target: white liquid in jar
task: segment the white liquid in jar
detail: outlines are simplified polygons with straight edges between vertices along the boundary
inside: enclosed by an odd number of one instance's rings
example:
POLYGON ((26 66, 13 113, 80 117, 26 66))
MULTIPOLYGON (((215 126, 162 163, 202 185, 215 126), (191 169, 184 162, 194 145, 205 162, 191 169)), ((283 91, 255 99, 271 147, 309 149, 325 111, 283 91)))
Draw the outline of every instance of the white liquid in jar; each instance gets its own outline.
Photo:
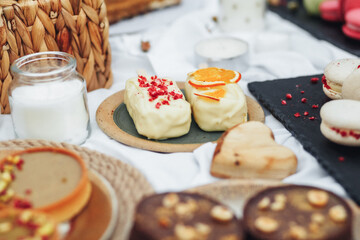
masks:
POLYGON ((86 107, 86 90, 84 84, 76 79, 62 82, 51 82, 38 84, 31 86, 21 86, 13 90, 12 95, 9 99, 10 101, 15 132, 18 138, 49 140, 60 142, 67 142, 73 144, 79 144, 85 141, 89 133, 89 116, 86 107))

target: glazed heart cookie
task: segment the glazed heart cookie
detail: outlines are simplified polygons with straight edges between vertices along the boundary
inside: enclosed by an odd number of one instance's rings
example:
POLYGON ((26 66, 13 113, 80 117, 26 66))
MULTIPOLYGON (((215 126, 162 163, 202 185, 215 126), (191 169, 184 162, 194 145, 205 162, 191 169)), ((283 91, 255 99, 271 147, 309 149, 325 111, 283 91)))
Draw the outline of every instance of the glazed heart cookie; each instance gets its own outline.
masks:
POLYGON ((291 150, 276 143, 272 131, 267 126, 260 122, 253 121, 237 125, 225 132, 219 140, 213 157, 211 169, 211 174, 216 177, 227 178, 259 178, 282 179, 296 172, 297 164, 297 160, 296 156, 291 150))

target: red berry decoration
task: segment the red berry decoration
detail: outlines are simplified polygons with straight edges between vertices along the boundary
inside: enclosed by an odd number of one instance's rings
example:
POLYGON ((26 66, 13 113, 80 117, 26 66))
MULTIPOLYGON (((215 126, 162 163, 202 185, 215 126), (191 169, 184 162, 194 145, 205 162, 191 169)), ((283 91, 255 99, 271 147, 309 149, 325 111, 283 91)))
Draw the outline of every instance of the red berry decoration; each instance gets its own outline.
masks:
POLYGON ((315 120, 315 117, 309 117, 310 120, 315 120))
POLYGON ((293 115, 297 118, 301 117, 301 114, 300 113, 296 113, 293 115))
POLYGON ((313 78, 311 78, 311 82, 313 83, 317 83, 319 80, 319 78, 315 77, 313 78))
POLYGON ((304 94, 305 92, 306 91, 301 91, 301 94, 304 94))
POLYGON ((307 99, 306 98, 302 98, 301 101, 302 103, 306 103, 307 101, 307 99))
POLYGON ((281 103, 283 105, 287 105, 287 102, 284 100, 282 100, 281 103))
POLYGON ((308 116, 309 114, 309 112, 304 112, 304 116, 308 116))
POLYGON ((312 108, 315 109, 319 108, 319 105, 314 105, 316 104, 312 105, 312 108))
POLYGON ((292 100, 292 95, 288 93, 287 95, 286 93, 286 98, 290 100, 291 98, 292 100))

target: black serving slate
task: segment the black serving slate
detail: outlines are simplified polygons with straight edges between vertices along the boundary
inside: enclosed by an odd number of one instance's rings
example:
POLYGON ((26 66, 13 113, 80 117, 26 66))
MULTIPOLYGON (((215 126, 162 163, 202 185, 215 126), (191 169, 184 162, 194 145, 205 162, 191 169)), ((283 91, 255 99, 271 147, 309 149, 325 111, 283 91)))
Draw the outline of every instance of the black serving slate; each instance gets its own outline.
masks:
POLYGON ((302 5, 300 5, 297 11, 291 12, 293 11, 288 10, 286 6, 280 6, 276 7, 272 6, 269 6, 269 9, 277 14, 283 18, 286 19, 302 28, 310 33, 315 37, 321 40, 327 41, 342 49, 355 55, 360 56, 360 41, 359 41, 346 37, 342 31, 342 25, 345 23, 335 23, 322 20, 320 17, 313 16, 309 16, 302 5))
POLYGON ((261 104, 265 107, 300 141, 304 148, 316 158, 322 166, 331 175, 339 182, 358 205, 360 205, 360 147, 346 147, 331 142, 324 137, 320 131, 320 109, 323 104, 330 100, 322 91, 321 76, 305 76, 301 77, 262 82, 253 82, 248 85, 249 90, 258 100, 261 104), (318 77, 320 80, 315 84, 310 82, 312 77, 318 77), (292 94, 292 99, 287 101, 286 97, 287 92, 292 94), (316 109, 312 108, 312 104, 318 104, 320 108, 316 109), (293 114, 300 113, 302 117, 296 118, 293 114), (301 102, 301 98, 308 98, 306 103, 301 102), (281 100, 285 100, 287 104, 282 106, 281 100), (309 112, 309 116, 304 116, 305 111, 309 112), (339 157, 344 157, 344 161, 339 160, 339 157), (315 117, 315 120, 310 120, 309 117, 315 117))

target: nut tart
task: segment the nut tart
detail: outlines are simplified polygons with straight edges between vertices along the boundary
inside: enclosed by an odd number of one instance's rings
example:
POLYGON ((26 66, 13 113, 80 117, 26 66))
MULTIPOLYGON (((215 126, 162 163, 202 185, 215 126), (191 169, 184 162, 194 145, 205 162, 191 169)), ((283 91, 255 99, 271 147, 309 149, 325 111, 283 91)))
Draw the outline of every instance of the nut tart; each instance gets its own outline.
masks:
POLYGON ((54 220, 44 213, 28 210, 24 210, 9 208, 7 208, 0 211, 0 240, 38 240, 57 240, 59 239, 56 222, 54 220))
POLYGON ((138 77, 127 80, 125 90, 124 102, 129 113, 133 120, 138 133, 145 136, 150 139, 164 139, 178 137, 186 134, 189 132, 191 123, 191 110, 190 105, 185 99, 185 98, 175 82, 169 79, 155 76, 150 77, 145 74, 139 74, 138 77))
POLYGON ((235 71, 212 67, 198 70, 188 74, 187 80, 185 84, 185 91, 187 100, 190 102, 194 118, 196 122, 203 131, 224 131, 232 127, 237 124, 247 122, 247 107, 246 98, 242 90, 238 84, 241 78, 241 74, 235 71))
POLYGON ((30 208, 47 213, 53 217, 57 222, 60 222, 68 220, 81 211, 88 201, 91 191, 91 186, 85 164, 82 159, 77 155, 68 150, 59 148, 44 147, 42 148, 34 148, 14 153, 0 161, 0 172, 1 176, 0 183, 0 208, 11 207, 22 209, 30 208))
POLYGON ((351 240, 353 215, 349 206, 345 200, 330 192, 318 188, 303 186, 285 186, 269 188, 258 193, 249 200, 245 206, 244 211, 244 218, 243 220, 245 229, 250 238, 248 239, 263 240, 290 240, 294 239, 319 240, 351 240))
POLYGON ((242 240, 243 238, 242 229, 238 221, 231 210, 218 202, 207 197, 198 194, 182 193, 164 193, 147 197, 140 202, 137 208, 134 225, 131 233, 130 240, 147 240, 164 239, 173 240, 186 239, 217 240, 221 239, 242 240))

